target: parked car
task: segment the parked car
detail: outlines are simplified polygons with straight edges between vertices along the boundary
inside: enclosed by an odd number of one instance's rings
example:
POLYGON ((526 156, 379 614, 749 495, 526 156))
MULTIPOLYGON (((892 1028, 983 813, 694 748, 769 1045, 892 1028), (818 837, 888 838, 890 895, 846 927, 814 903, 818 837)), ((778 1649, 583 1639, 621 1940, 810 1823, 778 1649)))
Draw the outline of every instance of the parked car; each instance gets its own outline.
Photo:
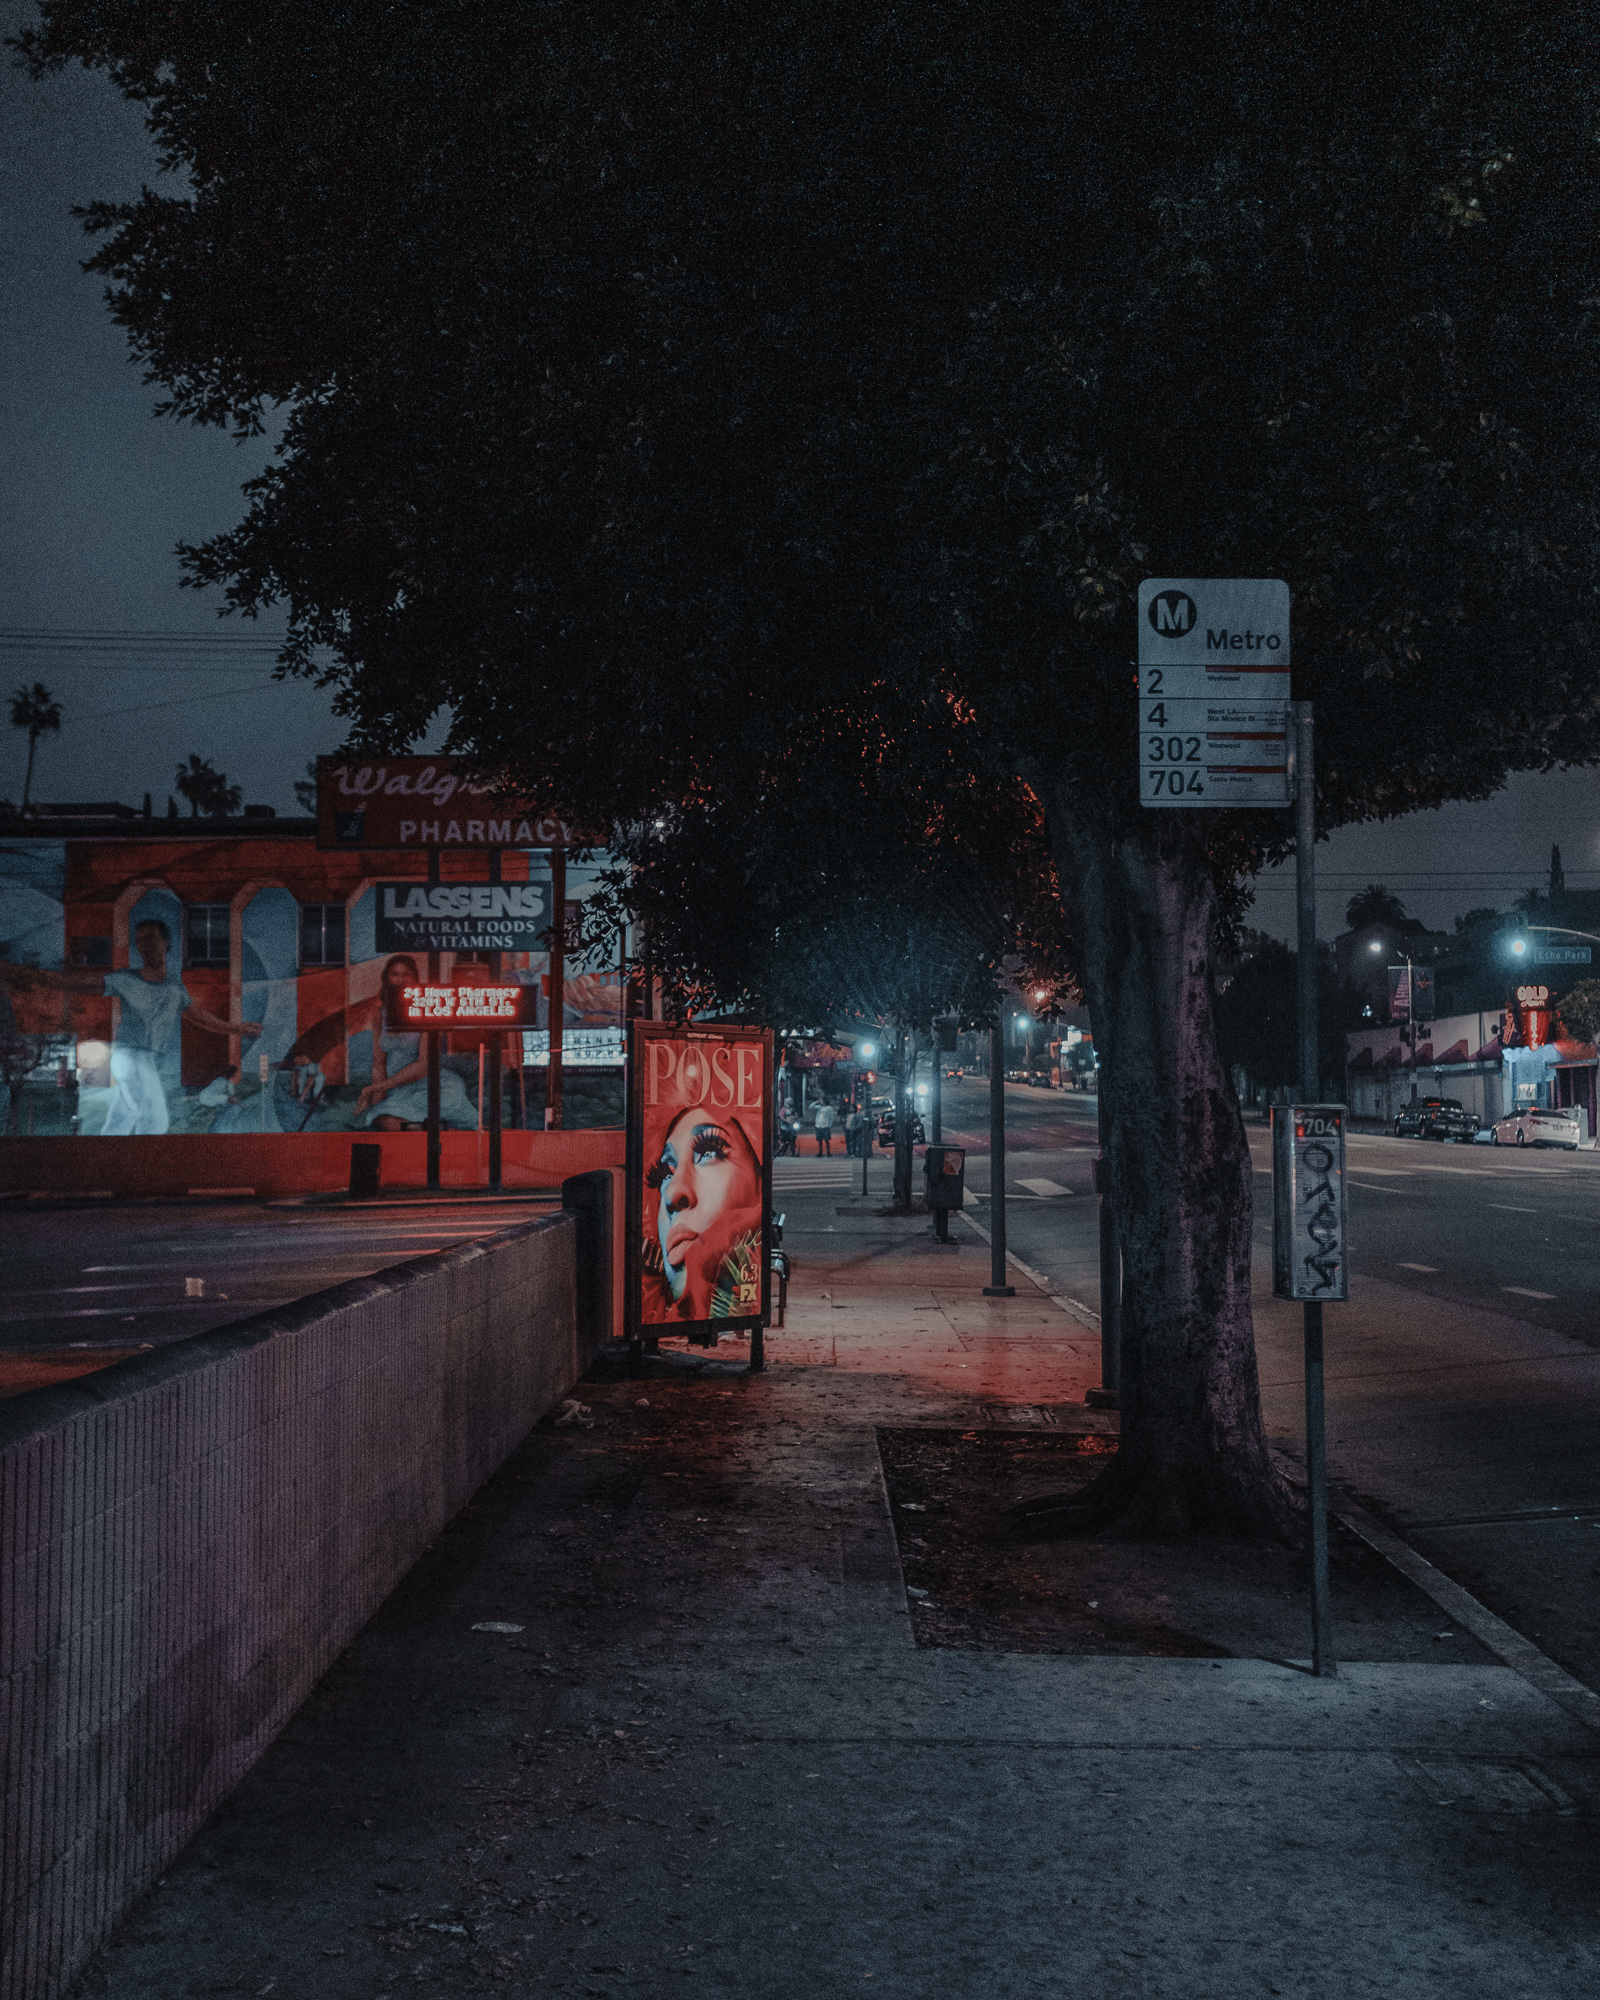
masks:
POLYGON ((1528 1109, 1498 1120, 1492 1128, 1492 1142, 1497 1145, 1512 1144, 1517 1146, 1544 1145, 1574 1149, 1587 1139, 1587 1112, 1578 1106, 1528 1109))
MULTIPOLYGON (((895 1142, 895 1116, 892 1109, 880 1115, 877 1128, 878 1144, 885 1149, 892 1149, 895 1142)), ((923 1121, 920 1115, 912 1114, 912 1145, 926 1144, 926 1137, 923 1121)))
POLYGON ((1465 1109, 1459 1100, 1439 1097, 1424 1097, 1403 1106, 1394 1118, 1394 1135, 1471 1142, 1481 1123, 1476 1114, 1465 1109))

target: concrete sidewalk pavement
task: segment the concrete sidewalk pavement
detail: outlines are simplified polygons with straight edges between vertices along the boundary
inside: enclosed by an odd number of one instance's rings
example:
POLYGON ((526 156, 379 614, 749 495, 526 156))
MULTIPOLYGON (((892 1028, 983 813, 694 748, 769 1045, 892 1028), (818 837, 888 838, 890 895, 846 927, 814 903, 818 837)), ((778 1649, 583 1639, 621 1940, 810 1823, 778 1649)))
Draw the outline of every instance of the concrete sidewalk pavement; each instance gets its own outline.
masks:
POLYGON ((785 1194, 796 1272, 788 1330, 768 1335, 769 1373, 749 1377, 739 1347, 661 1355, 645 1382, 584 1385, 585 1416, 537 1431, 434 1546, 233 1798, 95 1962, 82 1991, 119 1996, 641 1995, 727 1990, 755 1996, 1310 1995, 1589 1996, 1600 1984, 1593 1878, 1600 1818, 1600 1737, 1503 1665, 1362 1663, 1328 1684, 1279 1659, 1097 1657, 918 1646, 878 1454, 879 1427, 985 1427, 1021 1410, 1059 1426, 1093 1424, 1080 1399, 1099 1371, 1094 1327, 1020 1282, 1015 1300, 984 1300, 989 1250, 971 1231, 952 1250, 933 1246, 927 1221, 842 1213, 835 1193, 785 1194))

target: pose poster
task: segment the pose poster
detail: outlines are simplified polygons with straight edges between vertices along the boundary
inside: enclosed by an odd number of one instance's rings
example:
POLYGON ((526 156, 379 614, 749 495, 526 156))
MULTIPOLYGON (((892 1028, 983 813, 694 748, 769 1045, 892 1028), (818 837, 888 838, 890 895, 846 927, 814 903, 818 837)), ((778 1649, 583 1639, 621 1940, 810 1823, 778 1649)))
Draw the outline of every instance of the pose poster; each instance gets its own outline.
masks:
POLYGON ((773 1046, 770 1031, 636 1022, 630 1023, 628 1157, 631 1317, 641 1333, 672 1331, 703 1337, 714 1327, 762 1325, 768 1312, 770 1281, 769 1239, 773 1046))

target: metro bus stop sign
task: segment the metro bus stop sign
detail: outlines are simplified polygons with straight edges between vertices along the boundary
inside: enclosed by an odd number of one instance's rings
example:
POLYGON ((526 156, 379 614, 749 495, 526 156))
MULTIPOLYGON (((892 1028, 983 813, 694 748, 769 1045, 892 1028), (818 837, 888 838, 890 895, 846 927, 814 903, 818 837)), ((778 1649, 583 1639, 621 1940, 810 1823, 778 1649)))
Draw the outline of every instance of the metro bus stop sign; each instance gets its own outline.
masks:
POLYGON ((1281 579, 1226 578, 1148 578, 1138 592, 1139 750, 1141 803, 1147 807, 1188 808, 1284 806, 1290 803, 1287 709, 1290 695, 1290 595, 1281 579))

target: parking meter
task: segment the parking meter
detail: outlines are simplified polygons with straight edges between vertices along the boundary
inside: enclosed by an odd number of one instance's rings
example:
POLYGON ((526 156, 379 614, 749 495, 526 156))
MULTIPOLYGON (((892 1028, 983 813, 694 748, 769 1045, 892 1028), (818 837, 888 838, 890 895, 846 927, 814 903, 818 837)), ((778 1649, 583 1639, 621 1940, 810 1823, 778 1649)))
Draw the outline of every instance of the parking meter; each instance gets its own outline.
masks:
POLYGON ((928 1207, 934 1210, 961 1210, 964 1205, 964 1174, 965 1148, 931 1145, 926 1150, 924 1164, 928 1207))

